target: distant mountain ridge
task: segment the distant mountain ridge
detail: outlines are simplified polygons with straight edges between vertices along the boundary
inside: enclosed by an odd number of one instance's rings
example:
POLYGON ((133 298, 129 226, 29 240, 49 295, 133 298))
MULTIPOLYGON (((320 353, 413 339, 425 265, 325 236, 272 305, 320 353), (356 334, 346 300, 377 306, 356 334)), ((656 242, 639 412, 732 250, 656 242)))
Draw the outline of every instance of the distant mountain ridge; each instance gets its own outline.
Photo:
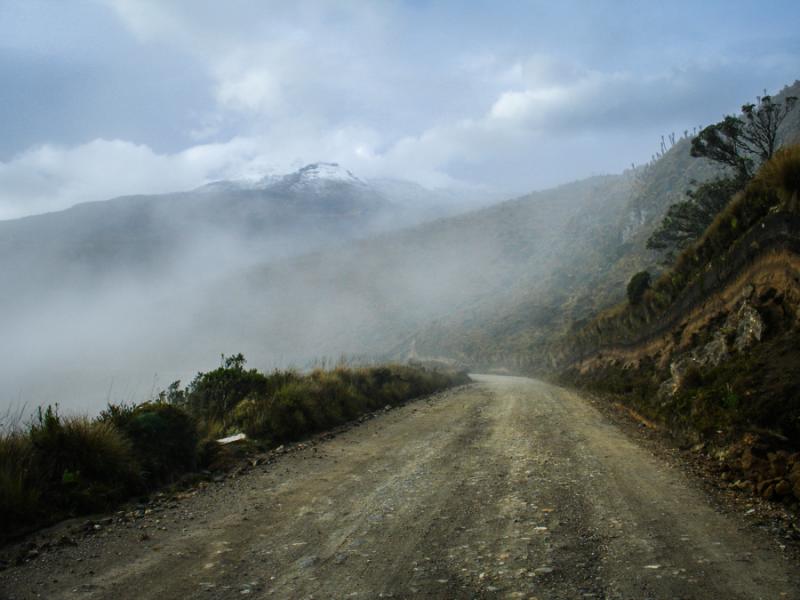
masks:
POLYGON ((218 181, 190 191, 153 195, 136 195, 79 204, 65 210, 0 222, 0 270, 6 283, 0 291, 0 308, 19 303, 25 296, 38 297, 44 289, 51 292, 77 285, 87 285, 126 273, 145 279, 166 268, 179 268, 185 257, 203 256, 203 272, 236 268, 255 262, 270 262, 442 216, 452 214, 455 205, 437 193, 408 182, 405 188, 390 189, 364 181, 336 163, 318 162, 284 175, 268 175, 256 181, 218 181), (410 187, 415 191, 411 200, 402 192, 410 187))
MULTIPOLYGON (((34 405, 63 402, 98 409, 103 398, 140 385, 152 385, 154 373, 180 379, 189 376, 183 369, 210 368, 219 352, 258 351, 249 353, 254 359, 270 355, 263 367, 319 354, 323 346, 312 341, 291 348, 279 359, 273 350, 303 338, 323 337, 317 324, 326 321, 338 299, 315 287, 314 278, 331 275, 299 271, 291 274, 291 281, 274 280, 260 296, 247 296, 249 268, 287 263, 314 253, 335 254, 342 246, 465 210, 475 198, 460 203, 458 196, 429 190, 410 182, 363 179, 333 163, 314 163, 287 175, 269 175, 254 181, 224 181, 183 192, 155 195, 137 195, 80 204, 65 210, 0 222, 0 403, 22 401, 34 405), (270 331, 248 323, 243 337, 231 338, 230 319, 251 319, 256 312, 268 311, 271 324, 278 316, 283 322, 270 331), (269 299, 293 288, 298 294, 277 307, 269 299), (303 314, 303 305, 311 299, 318 303, 314 313, 303 314), (220 310, 208 316, 199 312, 209 301, 220 310), (289 327, 289 335, 281 333, 279 327, 289 327), (291 287, 302 281, 302 289, 291 287)), ((122 398, 126 401, 142 401, 145 391, 122 398)), ((355 283, 339 280, 356 295, 355 283)))

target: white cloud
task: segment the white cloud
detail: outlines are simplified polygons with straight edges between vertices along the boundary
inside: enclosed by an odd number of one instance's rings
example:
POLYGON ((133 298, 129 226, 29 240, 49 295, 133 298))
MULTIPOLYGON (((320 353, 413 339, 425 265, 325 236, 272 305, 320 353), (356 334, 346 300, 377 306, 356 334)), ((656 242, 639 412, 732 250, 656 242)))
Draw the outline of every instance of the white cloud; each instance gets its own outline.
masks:
POLYGON ((182 29, 179 17, 172 12, 167 2, 151 2, 136 0, 100 0, 117 12, 120 17, 137 37, 143 41, 149 41, 166 35, 171 36, 179 35, 182 29))
MULTIPOLYGON (((682 57, 677 66, 655 61, 646 65, 579 54, 574 44, 535 42, 549 33, 507 40, 480 22, 467 10, 462 21, 428 7, 411 7, 402 3, 319 0, 254 4, 244 0, 219 3, 190 0, 102 0, 142 47, 163 52, 165 61, 178 54, 203 75, 191 81, 203 92, 174 97, 203 98, 192 106, 192 118, 180 123, 181 137, 161 126, 158 140, 145 130, 153 117, 145 111, 133 118, 132 126, 107 136, 133 137, 148 144, 99 139, 78 145, 40 145, 0 164, 0 217, 21 215, 129 193, 150 193, 190 188, 216 178, 257 177, 266 172, 287 171, 310 161, 341 161, 360 176, 390 176, 408 178, 430 186, 449 185, 464 180, 516 191, 537 188, 593 171, 620 168, 649 157, 661 134, 713 120, 741 100, 732 93, 755 62, 726 63, 707 53, 693 62, 682 57), (172 148, 171 152, 155 152, 151 148, 172 148)), ((100 129, 87 120, 90 137, 71 136, 70 141, 91 139, 100 129)), ((126 105, 113 93, 105 106, 126 105)), ((162 82, 149 82, 158 96, 162 82)))
POLYGON ((569 92, 568 88, 550 87, 545 88, 525 90, 520 92, 514 91, 504 92, 493 105, 490 111, 490 117, 494 119, 510 119, 519 121, 528 119, 537 114, 541 115, 556 110, 560 104, 569 99, 569 92))
POLYGON ((288 115, 304 114, 313 118, 335 117, 341 114, 342 109, 368 94, 373 81, 384 81, 388 46, 383 34, 393 8, 387 4, 368 5, 360 2, 309 1, 300 3, 271 3, 266 10, 254 10, 252 4, 238 1, 222 4, 187 2, 163 2, 152 0, 103 0, 141 41, 168 44, 193 55, 201 61, 214 81, 214 94, 220 110, 243 113, 257 127, 260 121, 288 115))
POLYGON ((101 200, 121 195, 137 193, 158 193, 187 189, 211 180, 239 174, 256 153, 256 146, 251 140, 235 139, 228 143, 196 146, 179 153, 169 155, 155 153, 149 147, 119 140, 96 139, 88 143, 69 148, 45 145, 31 149, 0 165, 0 219, 13 218, 30 214, 62 209, 81 202, 101 200))
POLYGON ((265 69, 252 69, 242 72, 237 76, 224 78, 218 83, 217 97, 220 103, 225 107, 238 110, 257 111, 271 111, 280 107, 281 103, 280 86, 273 75, 265 69))
MULTIPOLYGON (((291 114, 292 102, 282 96, 270 73, 259 68, 242 71, 238 80, 231 75, 219 91, 221 103, 241 111, 272 112, 281 115, 253 131, 222 142, 199 144, 172 154, 156 153, 150 147, 125 141, 100 139, 72 147, 44 145, 29 150, 0 165, 0 219, 64 208, 76 203, 135 193, 155 193, 189 189, 216 179, 257 178, 266 173, 287 172, 311 161, 338 161, 363 177, 390 176, 410 179, 431 187, 485 183, 489 170, 497 187, 523 192, 519 180, 531 188, 578 176, 588 163, 601 170, 621 169, 646 155, 633 144, 624 152, 598 159, 597 146, 587 146, 587 138, 601 144, 611 136, 657 137, 652 128, 669 119, 689 118, 689 112, 707 69, 663 73, 644 78, 628 73, 604 73, 565 66, 555 70, 546 60, 535 57, 508 68, 492 62, 503 85, 481 115, 435 124, 416 133, 392 136, 380 129, 357 123, 335 123, 317 114, 291 114), (526 169, 504 185, 499 166, 519 164, 526 156, 535 169, 526 169), (570 156, 568 173, 562 156, 570 156), (565 72, 573 73, 570 79, 559 76, 565 72), (662 111, 661 120, 652 117, 662 111)), ((208 131, 197 131, 198 138, 219 128, 219 115, 206 116, 208 131)), ((240 62, 224 63, 231 73, 240 62)))

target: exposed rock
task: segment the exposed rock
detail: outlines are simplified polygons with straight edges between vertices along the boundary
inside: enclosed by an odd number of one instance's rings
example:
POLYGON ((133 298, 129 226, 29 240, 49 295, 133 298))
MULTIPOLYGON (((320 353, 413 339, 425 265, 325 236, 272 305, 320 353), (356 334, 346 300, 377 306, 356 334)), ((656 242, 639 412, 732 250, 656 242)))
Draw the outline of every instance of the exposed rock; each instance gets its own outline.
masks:
POLYGON ((714 334, 710 342, 678 357, 670 363, 670 369, 671 377, 662 383, 657 396, 663 400, 675 394, 683 384, 687 373, 693 368, 699 369, 716 367, 729 358, 730 354, 727 337, 723 328, 714 334))
POLYGON ((678 387, 675 382, 673 378, 669 378, 661 383, 657 392, 657 396, 658 400, 663 401, 667 400, 677 391, 678 387))
POLYGON ((800 462, 794 462, 793 466, 789 469, 788 473, 787 478, 792 484, 797 485, 800 481, 800 462))
POLYGON ((247 438, 246 434, 242 433, 237 434, 233 435, 216 440, 217 444, 224 445, 245 441, 247 438))
POLYGON ((783 497, 789 495, 792 491, 792 487, 790 483, 785 479, 781 479, 775 486, 775 492, 778 496, 783 497))
POLYGON ((62 546, 78 546, 77 542, 71 537, 65 534, 60 537, 57 542, 57 545, 62 546))
POLYGON ((764 330, 764 322, 758 311, 749 303, 745 302, 741 306, 737 314, 737 321, 736 336, 734 346, 737 351, 741 352, 761 340, 764 330))
POLYGON ((674 395, 680 388, 683 385, 685 377, 691 368, 700 366, 692 353, 681 356, 673 361, 670 365, 671 378, 663 383, 664 390, 670 395, 674 395))
POLYGON ((770 466, 770 475, 774 478, 781 478, 786 475, 788 466, 788 453, 781 450, 776 452, 772 452, 768 454, 768 459, 770 466))
POLYGON ((766 486, 761 494, 764 499, 769 500, 773 499, 775 495, 775 484, 770 484, 766 486))
POLYGON ((764 334, 765 324, 759 312, 747 299, 752 295, 752 290, 747 290, 743 295, 743 300, 738 310, 729 314, 723 325, 710 332, 711 338, 706 344, 674 357, 670 363, 670 371, 671 377, 662 383, 658 391, 658 398, 665 400, 674 395, 682 385, 686 374, 692 366, 701 369, 715 367, 728 360, 732 349, 740 353, 761 340, 764 334))
POLYGON ((695 353, 695 359, 702 367, 715 367, 729 358, 729 350, 725 335, 722 331, 716 332, 712 341, 703 346, 699 351, 695 353))
POLYGON ((756 492, 760 495, 765 495, 766 490, 771 486, 775 487, 772 481, 768 480, 763 480, 758 483, 756 487, 756 492))

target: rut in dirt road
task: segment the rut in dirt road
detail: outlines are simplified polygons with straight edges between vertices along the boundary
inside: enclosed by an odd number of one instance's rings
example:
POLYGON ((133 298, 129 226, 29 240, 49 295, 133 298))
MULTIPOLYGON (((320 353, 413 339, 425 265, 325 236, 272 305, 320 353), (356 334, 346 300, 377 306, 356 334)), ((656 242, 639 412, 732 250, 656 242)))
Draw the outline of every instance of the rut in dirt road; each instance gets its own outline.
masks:
POLYGON ((61 548, 33 562, 0 574, 8 598, 241 598, 439 598, 800 599, 797 566, 783 556, 770 538, 748 530, 734 517, 718 514, 692 481, 636 445, 582 399, 562 389, 524 378, 477 376, 475 384, 407 405, 316 446, 287 455, 276 463, 213 488, 149 518, 148 536, 132 525, 119 524, 73 548, 61 548))

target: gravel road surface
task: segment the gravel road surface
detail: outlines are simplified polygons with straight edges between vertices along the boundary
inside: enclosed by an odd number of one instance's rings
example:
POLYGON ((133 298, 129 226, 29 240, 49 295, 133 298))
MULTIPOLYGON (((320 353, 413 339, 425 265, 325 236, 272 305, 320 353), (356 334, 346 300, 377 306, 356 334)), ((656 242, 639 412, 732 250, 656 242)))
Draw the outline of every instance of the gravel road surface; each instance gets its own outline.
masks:
POLYGON ((164 503, 142 518, 107 523, 75 546, 67 545, 42 553, 37 559, 0 573, 0 597, 19 599, 323 598, 754 599, 800 599, 800 568, 770 537, 748 527, 738 516, 716 512, 696 482, 633 442, 589 404, 570 391, 525 378, 474 375, 475 383, 397 408, 330 439, 281 456, 277 461, 164 503))

